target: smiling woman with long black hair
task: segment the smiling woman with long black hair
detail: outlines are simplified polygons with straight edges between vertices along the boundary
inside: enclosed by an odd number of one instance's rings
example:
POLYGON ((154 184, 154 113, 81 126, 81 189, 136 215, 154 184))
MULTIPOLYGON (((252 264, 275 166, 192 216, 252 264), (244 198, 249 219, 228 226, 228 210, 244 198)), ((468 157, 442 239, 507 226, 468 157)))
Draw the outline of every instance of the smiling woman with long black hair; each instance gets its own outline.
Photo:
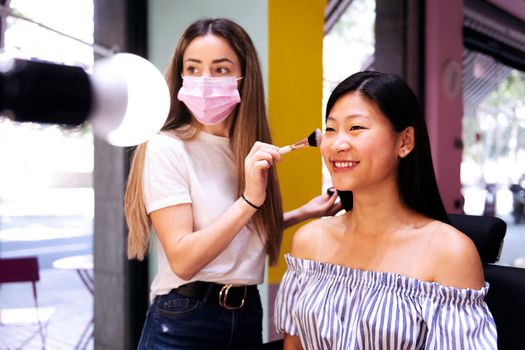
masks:
POLYGON ((484 300, 488 287, 476 247, 468 237, 448 224, 448 220, 435 179, 427 129, 416 97, 401 79, 393 75, 376 72, 360 72, 349 77, 338 85, 331 95, 326 108, 326 129, 322 139, 321 151, 335 187, 342 195, 347 212, 342 215, 313 221, 299 229, 294 236, 291 251, 286 257, 288 268, 281 283, 276 302, 276 324, 279 332, 285 333, 284 349, 497 349, 497 335, 494 320, 484 300))

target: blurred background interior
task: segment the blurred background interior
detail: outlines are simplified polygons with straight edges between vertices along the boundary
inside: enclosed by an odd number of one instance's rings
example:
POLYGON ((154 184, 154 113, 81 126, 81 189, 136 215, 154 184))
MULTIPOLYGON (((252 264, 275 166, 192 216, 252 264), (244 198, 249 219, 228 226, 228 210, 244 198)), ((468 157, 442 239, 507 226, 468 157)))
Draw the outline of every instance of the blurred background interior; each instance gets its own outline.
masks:
MULTIPOLYGON (((241 24, 255 41, 264 70, 270 120, 276 144, 286 144, 323 123, 323 104, 338 81, 359 70, 372 69, 396 73, 407 80, 423 104, 428 123, 438 181, 448 212, 499 217, 507 223, 507 233, 498 264, 525 268, 525 2, 509 0, 315 0, 309 1, 177 0, 1 0, 0 48, 10 56, 81 66, 89 71, 100 56, 97 45, 122 52, 131 52, 147 58, 163 71, 181 31, 192 21, 202 16, 228 16, 241 24)), ((52 311, 44 321, 47 349, 135 349, 148 301, 149 271, 155 268, 152 258, 142 263, 125 259, 126 229, 123 216, 122 199, 131 148, 116 148, 93 136, 91 125, 70 129, 55 125, 17 124, 0 115, 0 258, 37 256, 40 279, 37 283, 39 305, 52 311)), ((316 151, 306 151, 279 169, 285 207, 292 208, 330 187, 329 178, 316 151), (304 166, 311 166, 299 182, 294 174, 305 173, 304 166)), ((0 326, 0 349, 19 348, 42 349, 42 338, 38 328, 0 326)), ((265 303, 265 341, 278 339, 272 327, 272 301, 285 266, 281 263, 267 272, 266 282, 261 288, 265 303)), ((32 307, 33 300, 31 285, 17 283, 0 286, 0 309, 32 307)), ((286 232, 283 251, 288 247, 294 227, 286 232)))

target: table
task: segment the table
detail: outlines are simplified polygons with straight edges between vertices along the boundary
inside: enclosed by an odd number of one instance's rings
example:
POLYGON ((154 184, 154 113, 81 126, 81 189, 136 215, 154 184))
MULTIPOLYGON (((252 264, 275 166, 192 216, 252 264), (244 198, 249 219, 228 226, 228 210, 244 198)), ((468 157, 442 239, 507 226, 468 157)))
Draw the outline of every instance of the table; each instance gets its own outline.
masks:
MULTIPOLYGON (((75 270, 86 288, 92 296, 94 292, 93 265, 93 254, 81 255, 71 256, 55 260, 52 264, 54 268, 68 270, 75 270)), ((85 349, 94 335, 94 319, 92 318, 88 323, 82 333, 74 349, 85 349), (89 332, 90 328, 92 332, 89 332)))

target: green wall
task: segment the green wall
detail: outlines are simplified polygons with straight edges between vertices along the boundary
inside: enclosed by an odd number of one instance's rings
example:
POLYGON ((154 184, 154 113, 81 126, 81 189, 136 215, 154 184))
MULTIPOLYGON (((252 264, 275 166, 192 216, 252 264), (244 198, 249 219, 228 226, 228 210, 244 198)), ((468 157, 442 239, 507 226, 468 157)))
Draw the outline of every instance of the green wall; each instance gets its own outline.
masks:
POLYGON ((233 20, 246 30, 254 42, 261 62, 265 84, 265 88, 267 92, 268 52, 268 0, 151 0, 149 4, 149 58, 161 71, 165 71, 182 31, 190 24, 201 17, 225 17, 233 20))

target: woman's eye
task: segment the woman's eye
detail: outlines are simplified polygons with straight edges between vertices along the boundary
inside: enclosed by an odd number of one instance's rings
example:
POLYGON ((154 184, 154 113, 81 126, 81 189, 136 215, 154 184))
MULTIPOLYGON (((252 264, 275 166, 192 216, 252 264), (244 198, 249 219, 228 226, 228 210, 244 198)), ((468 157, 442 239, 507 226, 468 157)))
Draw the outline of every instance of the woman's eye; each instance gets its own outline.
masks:
POLYGON ((187 74, 189 74, 193 75, 197 74, 198 70, 196 67, 190 66, 188 67, 187 67, 185 71, 186 71, 187 74))
POLYGON ((326 127, 325 130, 325 132, 331 132, 335 131, 335 129, 331 127, 326 127))
POLYGON ((229 70, 223 67, 218 67, 216 70, 217 73, 222 74, 226 74, 230 71, 229 70))
POLYGON ((363 127, 358 125, 355 125, 350 127, 350 131, 352 131, 364 129, 363 127))

